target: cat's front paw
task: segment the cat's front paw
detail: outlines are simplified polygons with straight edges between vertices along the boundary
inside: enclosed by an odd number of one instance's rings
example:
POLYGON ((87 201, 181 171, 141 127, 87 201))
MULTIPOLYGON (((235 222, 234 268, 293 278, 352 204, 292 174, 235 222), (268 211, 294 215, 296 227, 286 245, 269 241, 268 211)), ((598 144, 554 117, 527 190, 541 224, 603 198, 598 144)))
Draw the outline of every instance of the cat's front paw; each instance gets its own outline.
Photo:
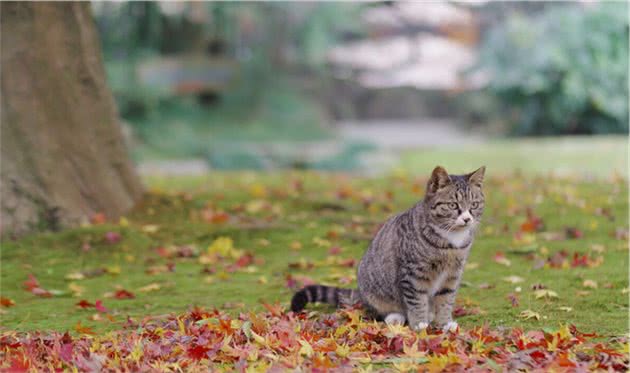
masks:
POLYGON ((387 325, 404 325, 406 320, 405 316, 399 313, 391 313, 386 316, 384 320, 387 325))
POLYGON ((425 322, 419 322, 412 325, 411 326, 413 330, 418 331, 426 330, 428 328, 429 324, 425 322))
POLYGON ((456 332, 458 328, 458 323, 454 321, 451 321, 443 325, 442 330, 445 332, 456 332))

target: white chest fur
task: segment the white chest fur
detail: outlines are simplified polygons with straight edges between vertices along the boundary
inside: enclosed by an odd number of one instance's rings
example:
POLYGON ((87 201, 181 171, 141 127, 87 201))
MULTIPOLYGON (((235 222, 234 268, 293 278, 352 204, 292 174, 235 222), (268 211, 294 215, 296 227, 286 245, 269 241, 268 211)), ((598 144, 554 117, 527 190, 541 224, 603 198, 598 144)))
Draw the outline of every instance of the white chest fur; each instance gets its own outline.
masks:
POLYGON ((447 240, 456 247, 460 248, 469 243, 470 243, 472 236, 472 229, 470 228, 454 231, 446 231, 442 229, 435 229, 443 238, 447 240))

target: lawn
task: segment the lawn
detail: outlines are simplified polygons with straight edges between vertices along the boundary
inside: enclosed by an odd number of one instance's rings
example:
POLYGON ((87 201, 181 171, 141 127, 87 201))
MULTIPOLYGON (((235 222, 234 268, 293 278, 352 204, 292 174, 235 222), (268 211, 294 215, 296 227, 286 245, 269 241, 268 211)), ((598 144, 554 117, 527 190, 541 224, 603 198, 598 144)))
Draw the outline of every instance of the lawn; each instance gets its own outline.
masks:
MULTIPOLYGON (((147 178, 150 191, 143 204, 119 222, 104 222, 96 216, 92 225, 56 233, 44 233, 2 243, 2 332, 68 331, 75 336, 116 331, 147 316, 167 320, 170 313, 182 314, 197 306, 207 310, 218 309, 228 318, 251 312, 276 316, 286 307, 294 290, 311 282, 354 287, 356 265, 379 224, 393 213, 407 208, 422 197, 429 168, 423 167, 374 178, 353 175, 302 172, 264 173, 214 173, 206 177, 147 178)), ((581 332, 594 332, 605 341, 628 335, 628 196, 627 179, 617 176, 602 178, 539 175, 498 172, 489 167, 485 186, 486 208, 483 224, 473 247, 458 296, 457 319, 463 331, 471 331, 483 325, 494 331, 517 327, 526 331, 553 330, 572 324, 581 332)), ((309 320, 323 317, 334 310, 317 305, 309 320)), ((301 349, 300 356, 312 357, 301 349)))
POLYGON ((533 175, 551 173, 555 175, 579 175, 587 177, 608 177, 615 173, 628 178, 628 136, 566 136, 566 137, 493 139, 483 143, 408 151, 404 154, 400 168, 416 172, 421 169, 428 169, 434 166, 435 160, 439 160, 445 167, 460 170, 474 169, 480 164, 484 164, 495 173, 510 174, 517 172, 533 175))

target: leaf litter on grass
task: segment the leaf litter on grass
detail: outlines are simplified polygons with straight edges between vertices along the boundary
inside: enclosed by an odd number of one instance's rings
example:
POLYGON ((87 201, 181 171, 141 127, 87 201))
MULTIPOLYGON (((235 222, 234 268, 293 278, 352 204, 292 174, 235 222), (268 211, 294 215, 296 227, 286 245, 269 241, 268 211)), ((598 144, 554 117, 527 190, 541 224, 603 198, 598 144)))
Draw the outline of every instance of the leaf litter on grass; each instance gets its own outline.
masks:
MULTIPOLYGON (((602 292, 627 295, 627 283, 600 277, 601 270, 613 267, 627 236, 617 230, 620 213, 608 206, 587 206, 577 194, 554 186, 561 181, 553 179, 530 199, 526 180, 489 179, 488 213, 465 273, 465 282, 454 311, 462 326, 457 334, 413 333, 406 327, 391 327, 363 320, 355 310, 313 312, 294 316, 276 305, 253 306, 257 299, 270 297, 272 291, 287 302, 291 291, 314 282, 346 287, 356 287, 355 270, 360 254, 385 218, 418 199, 407 194, 415 182, 396 177, 383 196, 347 181, 330 183, 331 176, 321 176, 321 181, 334 187, 313 188, 312 181, 295 183, 287 190, 254 182, 255 187, 243 186, 248 196, 236 199, 226 190, 198 202, 196 195, 161 193, 153 197, 160 203, 144 206, 148 215, 132 215, 113 228, 104 221, 75 239, 82 255, 114 255, 137 258, 139 272, 131 274, 122 259, 115 263, 93 261, 47 274, 39 267, 24 266, 25 292, 8 294, 1 312, 16 313, 49 301, 64 302, 50 286, 52 277, 69 279, 66 314, 73 323, 66 326, 79 337, 52 332, 17 333, 5 329, 0 337, 0 367, 44 369, 39 357, 50 355, 52 368, 87 370, 203 370, 207 366, 238 370, 293 369, 297 367, 347 370, 392 368, 398 370, 503 370, 627 369, 627 361, 618 355, 628 348, 625 337, 614 339, 582 333, 584 306, 600 305, 602 292), (184 309, 197 300, 183 301, 162 312, 177 312, 164 317, 148 316, 152 300, 183 294, 191 288, 178 289, 184 276, 191 277, 215 303, 204 303, 222 310, 184 309), (218 292, 240 278, 245 285, 242 298, 221 298, 218 292), (561 220, 568 217, 566 205, 589 217, 587 223, 561 220), (150 244, 144 254, 128 241, 141 234, 150 244), (524 193, 522 201, 497 201, 497 196, 517 193, 524 193), (168 221, 174 216, 185 216, 192 229, 168 221), (560 276, 572 277, 569 285, 554 280, 560 276), (555 331, 547 328, 560 322, 566 325, 555 331), (139 321, 130 320, 126 314, 141 315, 139 321), (238 314, 247 306, 256 312, 238 314), (96 292, 93 283, 104 283, 96 292), (113 331, 107 335, 98 332, 104 329, 113 331), (572 294, 577 291, 582 304, 572 294), (109 362, 111 356, 121 357, 109 362)), ((607 313, 617 312, 628 305, 616 300, 607 313)), ((622 334, 621 328, 608 326, 607 333, 622 334)))
MULTIPOLYGON (((391 326, 363 319, 357 309, 344 309, 328 315, 314 316, 304 313, 285 312, 282 306, 265 304, 266 312, 244 313, 233 316, 221 311, 196 308, 181 314, 173 314, 160 318, 144 318, 140 323, 129 319, 125 327, 105 335, 98 335, 89 327, 79 322, 75 325, 76 337, 60 332, 45 333, 41 332, 19 333, 8 331, 0 332, 0 368, 5 371, 75 369, 79 371, 95 371, 116 370, 141 371, 168 370, 205 371, 209 368, 232 371, 281 371, 298 369, 351 371, 372 366, 376 368, 389 364, 397 370, 464 371, 486 371, 499 367, 503 370, 574 371, 597 370, 623 371, 628 370, 627 337, 603 340, 598 335, 579 332, 573 325, 563 325, 556 329, 524 331, 518 328, 491 329, 485 326, 445 333, 434 330, 418 333, 405 326, 391 326)), ((522 317, 540 317, 530 310, 522 312, 522 317)))

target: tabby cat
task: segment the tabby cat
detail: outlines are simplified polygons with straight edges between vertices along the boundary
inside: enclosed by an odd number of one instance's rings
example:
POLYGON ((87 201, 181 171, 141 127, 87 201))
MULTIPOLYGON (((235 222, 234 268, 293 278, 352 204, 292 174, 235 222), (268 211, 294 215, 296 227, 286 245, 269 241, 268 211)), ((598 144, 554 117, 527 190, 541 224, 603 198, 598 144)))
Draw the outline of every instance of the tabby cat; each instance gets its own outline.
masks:
POLYGON ((322 302, 340 306, 352 305, 359 302, 370 315, 389 324, 407 324, 416 331, 427 328, 432 321, 436 327, 454 331, 458 324, 452 320, 452 310, 456 294, 473 240, 484 209, 484 196, 482 189, 485 166, 467 175, 449 175, 443 167, 438 166, 434 169, 428 182, 424 199, 409 209, 387 220, 379 230, 358 266, 358 289, 344 289, 319 285, 306 286, 292 297, 291 308, 294 312, 301 311, 308 302, 322 302))

